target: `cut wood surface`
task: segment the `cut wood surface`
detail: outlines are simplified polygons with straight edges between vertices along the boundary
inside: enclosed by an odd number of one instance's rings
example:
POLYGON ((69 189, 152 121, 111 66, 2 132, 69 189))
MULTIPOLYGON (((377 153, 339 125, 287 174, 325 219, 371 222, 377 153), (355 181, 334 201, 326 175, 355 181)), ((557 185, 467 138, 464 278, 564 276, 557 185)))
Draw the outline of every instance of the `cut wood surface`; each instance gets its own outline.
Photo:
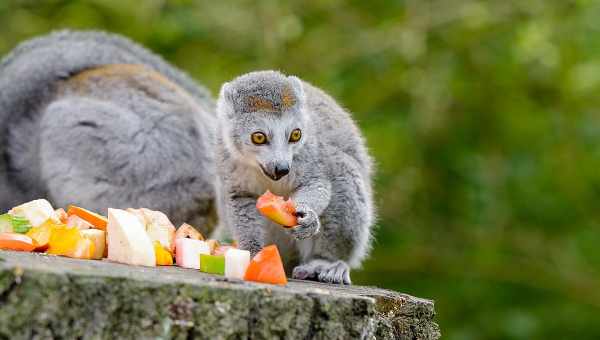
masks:
POLYGON ((41 254, 0 251, 0 338, 139 338, 266 339, 438 339, 441 333, 434 319, 434 305, 432 301, 374 287, 330 285, 313 282, 292 280, 285 286, 251 283, 176 267, 151 267, 132 266, 104 261, 79 260, 41 254))

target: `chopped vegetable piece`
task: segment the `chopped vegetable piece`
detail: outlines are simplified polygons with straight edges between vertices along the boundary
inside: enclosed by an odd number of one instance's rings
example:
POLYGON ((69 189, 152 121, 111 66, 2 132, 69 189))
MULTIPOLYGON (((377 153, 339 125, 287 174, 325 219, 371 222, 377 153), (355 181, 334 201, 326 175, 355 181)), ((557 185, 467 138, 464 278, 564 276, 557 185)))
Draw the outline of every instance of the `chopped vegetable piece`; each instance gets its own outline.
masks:
POLYGON ((200 265, 200 269, 202 272, 214 274, 224 275, 225 271, 225 256, 220 256, 204 254, 200 254, 199 261, 200 265))
POLYGON ((250 260, 250 251, 242 250, 230 247, 224 254, 225 260, 225 271, 224 275, 229 278, 243 279, 247 268, 249 264, 250 260))
POLYGON ((7 250, 24 251, 29 252, 33 251, 36 247, 35 243, 29 236, 21 234, 8 232, 3 232, 5 233, 0 233, 0 249, 7 250))
POLYGON ((12 232, 24 234, 28 232, 32 227, 30 223, 26 218, 19 216, 15 216, 8 214, 0 215, 0 232, 12 232))
POLYGON ((163 247, 167 249, 169 252, 174 253, 175 247, 175 228, 168 218, 164 213, 144 208, 138 209, 130 209, 132 208, 126 210, 135 215, 144 226, 152 242, 159 241, 163 247))
POLYGON ((252 281, 275 284, 287 284, 287 280, 282 262, 276 245, 271 245, 262 249, 250 262, 244 276, 244 280, 252 281))
POLYGON ((22 217, 29 221, 30 225, 34 227, 39 226, 45 222, 49 219, 56 223, 60 223, 60 220, 50 203, 44 199, 39 199, 21 205, 14 208, 9 211, 9 214, 15 217, 22 217))
POLYGON ((78 229, 80 230, 84 230, 88 229, 93 228, 93 225, 80 217, 76 215, 70 215, 72 216, 68 216, 66 225, 69 227, 73 227, 78 229))
POLYGON ((104 256, 106 245, 106 231, 101 230, 97 229, 86 229, 84 230, 80 230, 81 235, 85 238, 91 240, 94 244, 94 252, 91 258, 94 259, 102 259, 104 256))
POLYGON ((13 232, 12 220, 11 215, 7 213, 8 214, 4 214, 0 215, 0 232, 13 232))
POLYGON ((173 264, 173 259, 171 253, 166 249, 163 246, 159 241, 154 241, 153 243, 155 252, 156 260, 156 265, 169 266, 173 264))
POLYGON ((204 241, 205 239, 201 233, 196 229, 192 226, 186 223, 183 223, 177 230, 175 234, 175 239, 182 238, 187 238, 204 241))
POLYGON ((188 238, 180 238, 176 240, 176 261, 177 265, 186 268, 200 269, 200 263, 199 258, 200 254, 210 254, 210 250, 208 244, 204 241, 196 240, 188 238))
POLYGON ((28 232, 32 227, 28 220, 26 218, 17 216, 11 216, 12 220, 13 230, 14 232, 24 234, 28 232))
POLYGON ((96 228, 102 230, 107 230, 108 219, 103 216, 90 211, 83 208, 71 205, 68 208, 67 214, 70 216, 72 215, 76 215, 85 220, 91 224, 96 228))
POLYGON ((124 210, 116 209, 108 209, 107 241, 108 249, 108 259, 117 262, 135 265, 156 266, 156 259, 153 245, 143 226, 136 216, 124 210))
POLYGON ((297 218, 295 215, 295 205, 291 199, 285 201, 282 196, 273 195, 268 189, 257 201, 256 207, 262 215, 279 224, 285 227, 292 227, 297 225, 297 218))

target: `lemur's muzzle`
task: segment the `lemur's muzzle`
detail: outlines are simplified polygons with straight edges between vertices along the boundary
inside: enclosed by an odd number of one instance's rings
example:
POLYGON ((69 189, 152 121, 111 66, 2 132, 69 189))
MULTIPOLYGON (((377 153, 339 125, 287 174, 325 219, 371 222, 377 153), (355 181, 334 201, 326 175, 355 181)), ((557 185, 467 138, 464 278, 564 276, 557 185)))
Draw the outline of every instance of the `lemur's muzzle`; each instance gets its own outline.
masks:
POLYGON ((290 168, 289 163, 285 162, 286 163, 282 162, 283 163, 277 163, 273 166, 271 172, 261 165, 261 168, 264 174, 268 177, 275 181, 277 181, 282 178, 286 176, 290 172, 290 168))

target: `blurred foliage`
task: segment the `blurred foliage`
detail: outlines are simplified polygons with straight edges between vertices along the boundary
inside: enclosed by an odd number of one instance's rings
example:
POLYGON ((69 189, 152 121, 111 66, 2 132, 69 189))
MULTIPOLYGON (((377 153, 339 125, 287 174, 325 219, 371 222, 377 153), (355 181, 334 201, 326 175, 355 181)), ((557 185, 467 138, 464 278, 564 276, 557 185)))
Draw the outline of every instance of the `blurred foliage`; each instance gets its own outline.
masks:
POLYGON ((591 1, 474 1, 470 0, 342 1, 168 1, 152 0, 40 1, 0 1, 0 52, 5 53, 24 39, 59 28, 95 28, 121 33, 146 45, 185 70, 216 93, 221 83, 247 71, 274 68, 299 76, 325 89, 354 113, 378 162, 377 195, 380 216, 372 258, 353 276, 356 283, 382 286, 436 300, 438 317, 445 339, 497 339, 600 338, 600 162, 600 2, 591 1))

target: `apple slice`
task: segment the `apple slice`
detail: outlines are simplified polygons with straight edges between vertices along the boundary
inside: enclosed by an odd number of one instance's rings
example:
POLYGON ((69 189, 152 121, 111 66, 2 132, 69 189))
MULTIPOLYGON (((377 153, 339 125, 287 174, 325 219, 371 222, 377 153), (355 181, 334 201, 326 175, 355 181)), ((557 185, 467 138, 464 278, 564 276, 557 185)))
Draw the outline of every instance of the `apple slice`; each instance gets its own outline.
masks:
POLYGON ((244 276, 244 280, 283 285, 287 284, 287 280, 283 264, 276 245, 271 245, 264 248, 259 252, 256 255, 250 262, 244 276))
POLYGON ((152 242, 157 241, 166 249, 173 254, 175 249, 175 228, 168 218, 164 213, 144 208, 138 209, 130 209, 132 208, 126 210, 137 216, 137 217, 145 228, 152 242))
POLYGON ((176 246, 176 261, 177 265, 185 268, 200 269, 200 254, 205 254, 210 255, 210 249, 208 245, 205 241, 196 240, 188 238, 179 238, 175 240, 176 246))
POLYGON ((225 258, 225 276, 228 278, 243 279, 245 273, 250 261, 250 252, 246 250, 242 250, 230 247, 224 254, 225 258))
POLYGON ((213 255, 225 255, 225 254, 229 249, 233 249, 237 248, 232 245, 220 245, 216 247, 212 252, 213 255))
POLYGON ((108 209, 107 239, 108 249, 108 259, 113 261, 127 264, 149 266, 154 267, 156 264, 156 259, 153 244, 145 229, 136 216, 126 211, 118 209, 108 209))
POLYGON ((295 215, 295 203, 290 199, 286 200, 281 196, 276 195, 267 190, 257 201, 256 206, 260 213, 274 222, 285 227, 292 227, 297 225, 297 219, 295 215))
POLYGON ((9 212, 9 214, 15 216, 22 217, 28 220, 33 228, 41 225, 49 219, 56 223, 60 223, 59 217, 51 205, 47 200, 43 199, 38 199, 18 206, 13 208, 9 212))
POLYGON ((50 239, 53 229, 58 225, 49 220, 43 224, 37 227, 33 227, 25 234, 31 238, 36 242, 36 247, 35 251, 43 252, 47 250, 49 246, 50 239))
POLYGON ((66 225, 69 227, 73 227, 82 230, 90 229, 95 227, 93 225, 82 218, 76 215, 72 215, 67 218, 67 220, 66 225))
POLYGON ((183 223, 177 230, 175 234, 175 239, 182 238, 187 238, 204 241, 205 239, 203 236, 197 229, 190 225, 186 223, 183 223))
POLYGON ((62 208, 58 208, 60 209, 56 209, 55 212, 61 223, 65 224, 67 223, 68 215, 64 209, 62 208))
POLYGON ((90 240, 94 243, 95 247, 94 248, 94 252, 91 259, 103 259, 106 245, 106 232, 102 230, 96 229, 86 229, 84 230, 80 230, 81 235, 85 238, 90 240))

